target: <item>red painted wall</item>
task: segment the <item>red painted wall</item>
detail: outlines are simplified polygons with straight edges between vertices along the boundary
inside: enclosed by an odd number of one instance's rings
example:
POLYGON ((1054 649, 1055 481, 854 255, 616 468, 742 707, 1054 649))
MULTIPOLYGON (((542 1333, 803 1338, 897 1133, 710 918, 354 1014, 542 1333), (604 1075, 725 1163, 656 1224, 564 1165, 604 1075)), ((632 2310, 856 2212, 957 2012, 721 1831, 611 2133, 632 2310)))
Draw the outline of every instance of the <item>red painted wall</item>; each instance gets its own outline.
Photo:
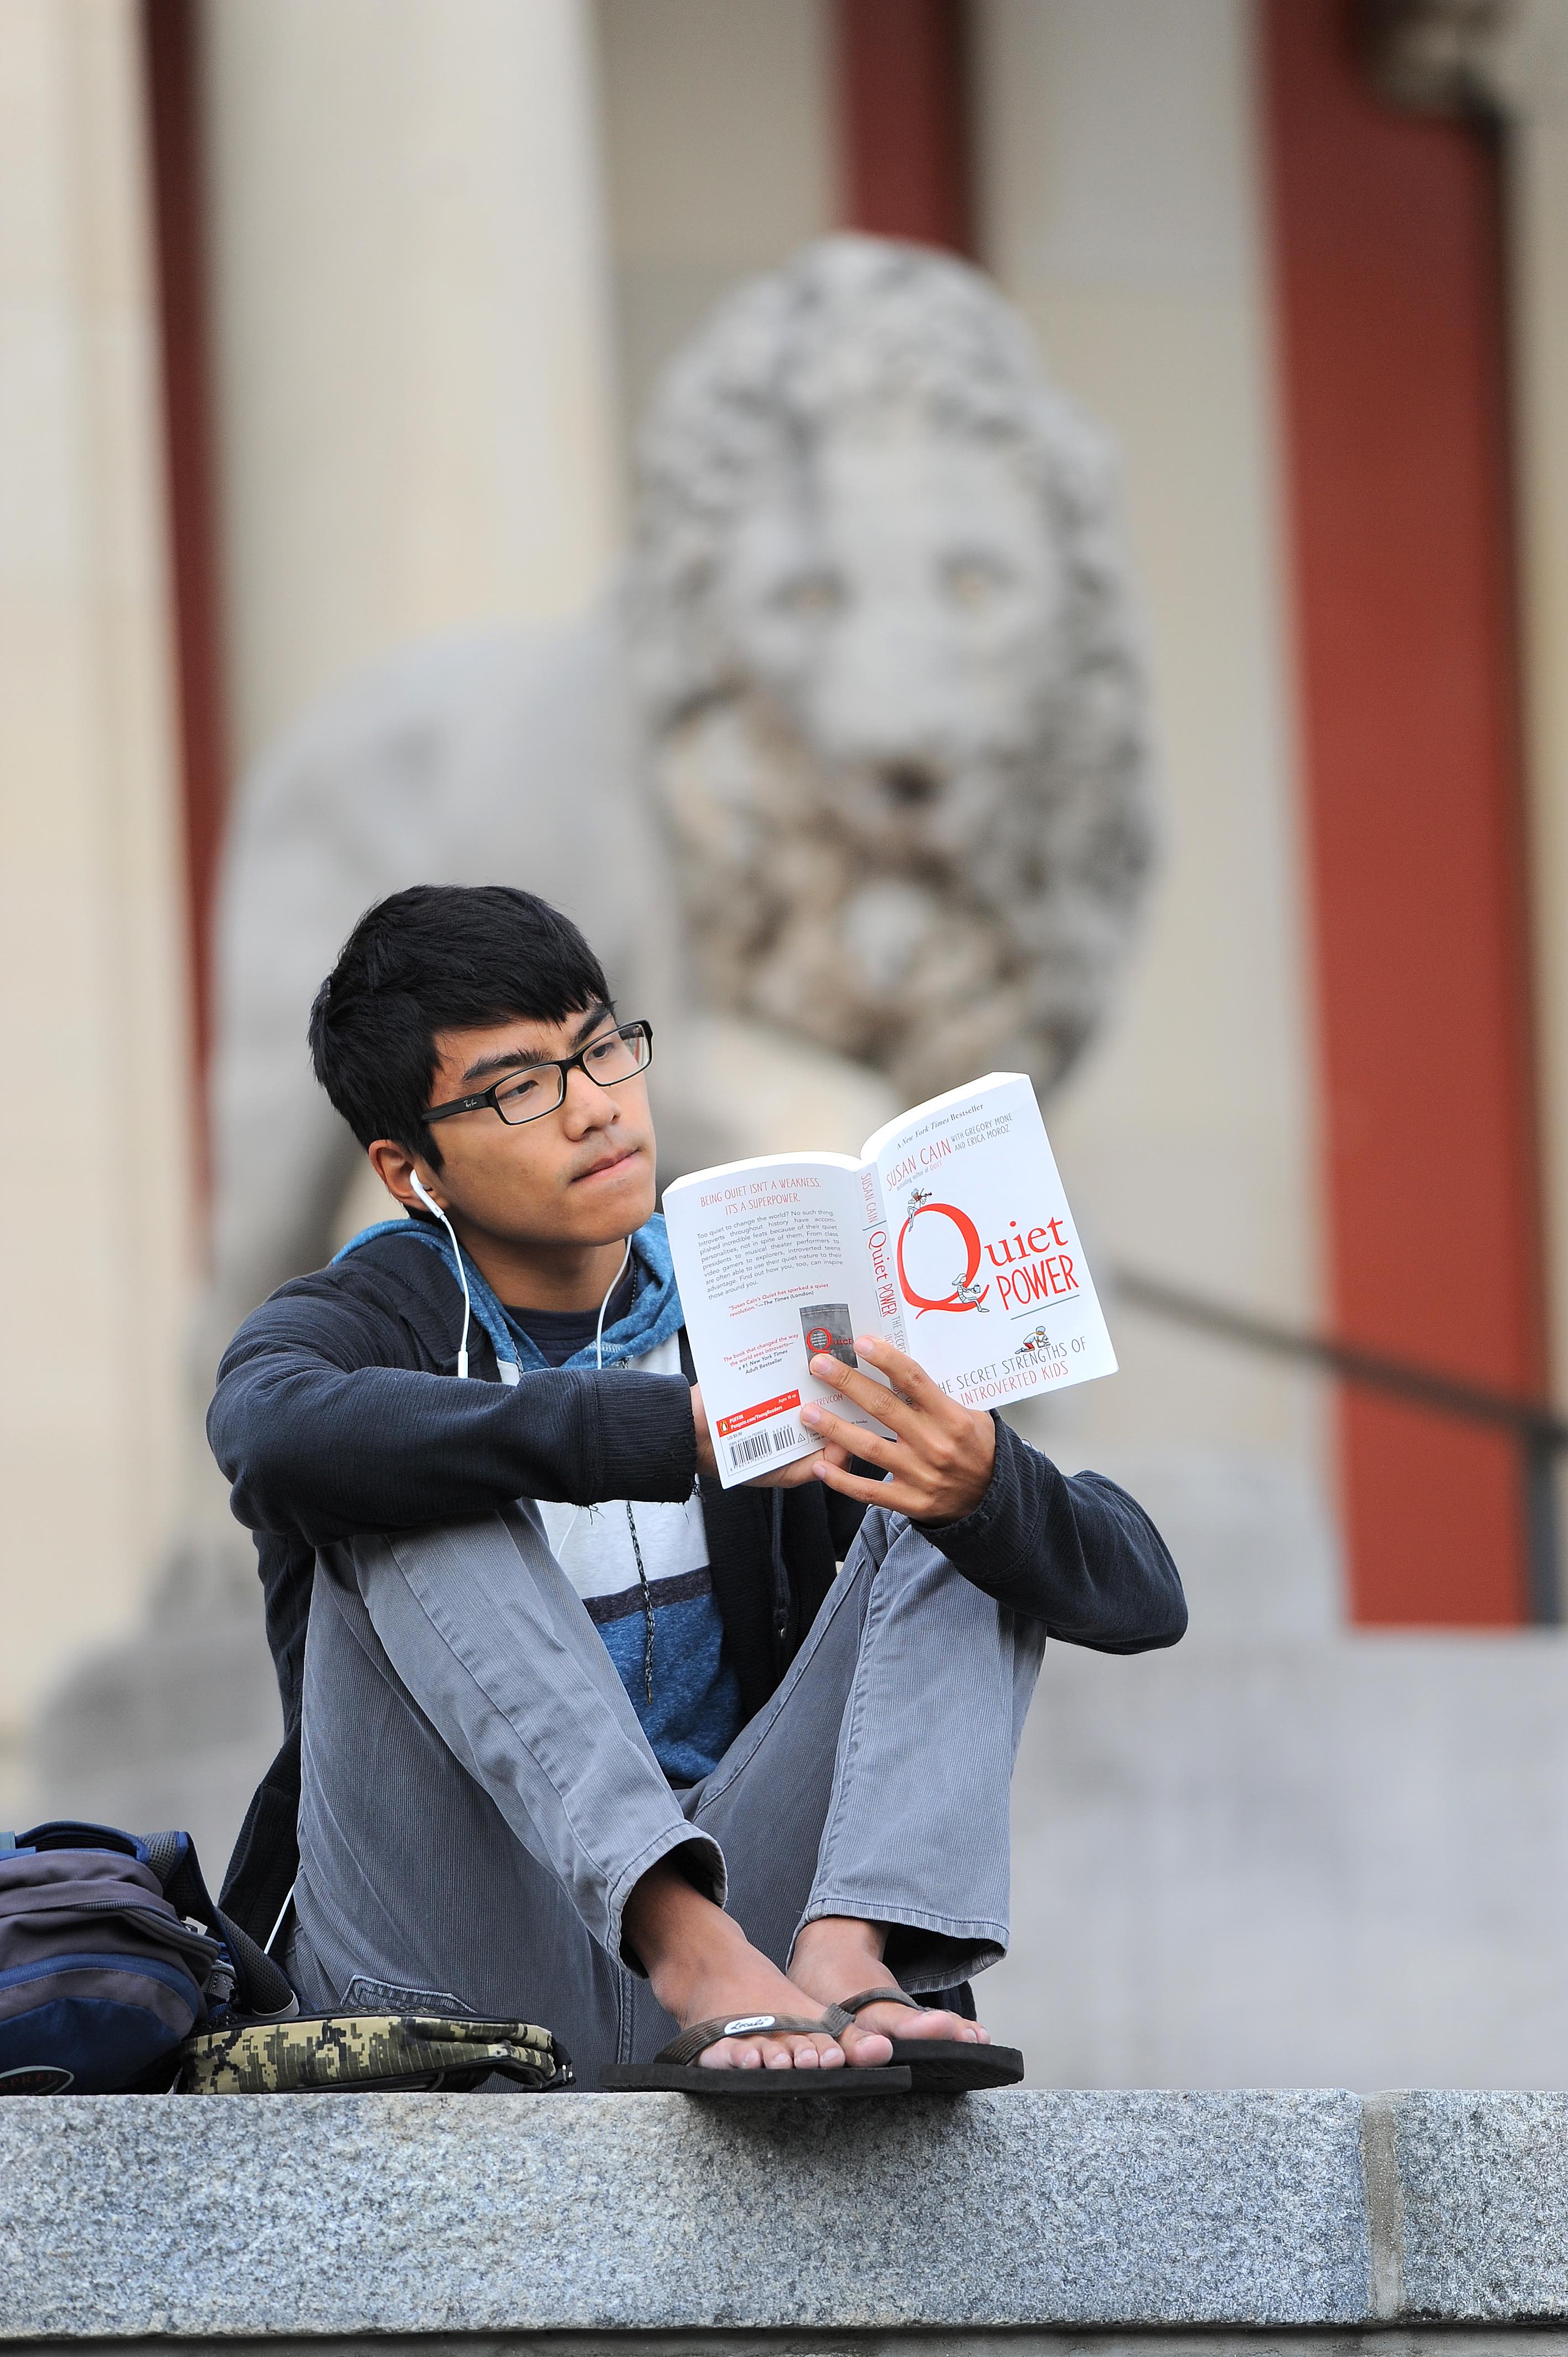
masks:
MULTIPOLYGON (((1367 87, 1348 0, 1262 0, 1263 57, 1316 963, 1334 1322, 1347 1337, 1516 1392, 1541 1393, 1545 1375, 1512 576, 1499 160, 1483 130, 1392 113, 1367 87)), ((1509 1624, 1524 1617, 1523 1534, 1515 1453, 1506 1440, 1358 1394, 1339 1408, 1354 1613, 1372 1623, 1509 1624)))
POLYGON ((964 0, 837 0, 838 89, 843 220, 853 229, 972 253, 973 231, 970 162, 964 0))
POLYGON ((211 1024, 209 926, 222 840, 227 765, 221 612, 203 231, 198 0, 142 0, 141 22, 146 91, 153 223, 156 244, 169 544, 174 609, 194 1040, 198 1151, 205 1180, 205 1074, 211 1024))

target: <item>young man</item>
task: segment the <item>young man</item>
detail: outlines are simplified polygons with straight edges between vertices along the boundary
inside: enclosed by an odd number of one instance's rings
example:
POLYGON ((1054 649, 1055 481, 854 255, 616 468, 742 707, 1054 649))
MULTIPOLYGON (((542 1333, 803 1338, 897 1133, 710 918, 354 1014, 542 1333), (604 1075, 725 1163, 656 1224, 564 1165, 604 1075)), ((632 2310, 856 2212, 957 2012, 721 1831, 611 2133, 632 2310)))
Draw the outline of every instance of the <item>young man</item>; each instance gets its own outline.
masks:
POLYGON ((828 1357, 812 1371, 885 1420, 886 1441, 808 1407, 821 1451, 742 1490, 721 1490, 656 1203, 648 1027, 617 1013, 596 960, 569 920, 521 890, 424 887, 392 897, 361 919, 311 1011, 315 1071, 408 1217, 371 1232, 325 1270, 285 1286, 243 1324, 223 1361, 208 1429, 240 1518, 254 1531, 289 1739, 247 1818, 224 1902, 263 1939, 294 1885, 291 1971, 307 2005, 460 2011, 545 2022, 565 2043, 585 2086, 692 2028, 699 2067, 814 2073, 886 2066, 896 2040, 985 2042, 961 1985, 1006 1951, 1009 1774, 1047 1634, 1122 1653, 1176 1642, 1187 1620, 1176 1568, 1142 1510, 1101 1476, 1065 1477, 995 1417, 961 1409, 884 1341, 856 1340, 896 1395, 828 1357), (896 1998, 827 2011, 890 1986, 896 1998), (896 1991, 940 2000, 912 2011, 896 1991))

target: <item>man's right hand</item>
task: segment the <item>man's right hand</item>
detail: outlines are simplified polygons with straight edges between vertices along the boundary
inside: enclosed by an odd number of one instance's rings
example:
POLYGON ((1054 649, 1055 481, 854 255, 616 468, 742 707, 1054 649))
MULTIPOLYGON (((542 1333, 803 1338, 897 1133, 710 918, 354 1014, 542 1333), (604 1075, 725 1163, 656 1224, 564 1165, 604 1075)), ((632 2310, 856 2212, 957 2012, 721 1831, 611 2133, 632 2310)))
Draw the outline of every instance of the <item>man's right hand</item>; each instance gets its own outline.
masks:
MULTIPOLYGON (((843 1448, 831 1444, 777 1469, 753 1477, 742 1486, 786 1489, 804 1485, 817 1478, 818 1458, 823 1458, 841 1469, 848 1469, 849 1456, 843 1448)), ((699 1384, 692 1384, 691 1394, 696 1444, 698 1476, 716 1480, 719 1471, 699 1384)))

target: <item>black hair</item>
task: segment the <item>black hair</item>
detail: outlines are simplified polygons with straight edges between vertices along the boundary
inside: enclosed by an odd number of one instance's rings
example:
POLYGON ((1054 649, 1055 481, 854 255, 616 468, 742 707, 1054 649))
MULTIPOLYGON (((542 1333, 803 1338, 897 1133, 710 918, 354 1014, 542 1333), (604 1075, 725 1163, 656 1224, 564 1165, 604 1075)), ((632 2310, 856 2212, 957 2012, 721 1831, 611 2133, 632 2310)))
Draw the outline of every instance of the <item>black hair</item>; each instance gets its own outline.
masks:
POLYGON ((489 1026, 520 1017, 551 1023, 610 1002, 604 971, 575 924, 532 893, 505 886, 425 886, 404 889, 375 903, 358 921, 311 1006, 307 1034, 315 1075, 361 1145, 390 1137, 438 1169, 443 1157, 424 1118, 437 1062, 435 1034, 442 1030, 489 1026))

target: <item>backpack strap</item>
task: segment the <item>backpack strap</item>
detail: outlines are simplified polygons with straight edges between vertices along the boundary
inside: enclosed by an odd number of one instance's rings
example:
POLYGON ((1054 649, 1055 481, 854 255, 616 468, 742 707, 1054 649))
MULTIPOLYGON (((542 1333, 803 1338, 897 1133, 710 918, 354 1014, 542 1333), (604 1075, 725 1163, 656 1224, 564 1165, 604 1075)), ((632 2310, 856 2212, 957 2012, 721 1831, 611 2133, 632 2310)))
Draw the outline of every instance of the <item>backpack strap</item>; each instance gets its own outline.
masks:
POLYGON ((148 1864, 144 1845, 136 1837, 118 1828, 80 1821, 59 1820, 47 1821, 11 1838, 11 1847, 39 1851, 65 1849, 99 1850, 131 1857, 148 1864))
POLYGON ((140 1846, 145 1861, 158 1879, 169 1902, 184 1919, 203 1921, 227 1945, 235 1974, 233 2004, 241 2014, 280 2019, 298 2012, 298 2000, 283 1969, 264 1952, 243 1927, 211 1900, 190 1835, 178 1830, 148 1835, 140 1846))
POLYGON ((280 2020, 296 2016, 300 2009, 297 1996, 282 1967, 260 1947, 240 1925, 220 1910, 214 1910, 218 1926, 229 1948, 236 1967, 235 2006, 240 2012, 266 2020, 280 2020))

